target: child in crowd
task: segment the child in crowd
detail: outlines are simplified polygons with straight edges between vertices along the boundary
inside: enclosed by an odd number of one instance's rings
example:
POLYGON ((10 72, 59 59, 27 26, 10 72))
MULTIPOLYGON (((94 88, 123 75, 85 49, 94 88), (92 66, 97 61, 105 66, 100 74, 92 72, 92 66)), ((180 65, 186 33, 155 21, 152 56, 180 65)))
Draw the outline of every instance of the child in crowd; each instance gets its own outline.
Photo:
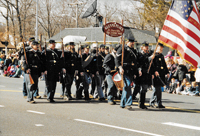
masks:
POLYGON ((14 65, 12 65, 9 71, 9 77, 12 77, 15 73, 15 69, 14 65))
POLYGON ((177 84, 175 79, 173 78, 172 77, 171 82, 169 86, 168 93, 176 93, 177 84))
POLYGON ((186 78, 184 78, 180 86, 179 87, 179 83, 176 89, 176 94, 180 94, 180 95, 185 93, 186 89, 187 90, 186 86, 187 88, 189 86, 188 82, 189 83, 186 78))
POLYGON ((199 90, 198 92, 199 88, 196 84, 196 82, 192 82, 192 85, 189 91, 189 94, 187 95, 194 96, 199 96, 199 90))

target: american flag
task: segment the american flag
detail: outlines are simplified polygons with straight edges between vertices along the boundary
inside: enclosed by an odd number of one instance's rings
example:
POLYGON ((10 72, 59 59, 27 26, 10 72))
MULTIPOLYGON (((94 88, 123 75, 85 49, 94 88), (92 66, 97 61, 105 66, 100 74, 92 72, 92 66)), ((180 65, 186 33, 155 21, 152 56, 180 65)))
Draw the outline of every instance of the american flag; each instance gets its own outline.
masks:
POLYGON ((165 21, 158 41, 169 47, 173 49, 176 49, 180 56, 184 59, 190 63, 195 67, 200 66, 200 16, 195 0, 174 0, 169 10, 165 21))

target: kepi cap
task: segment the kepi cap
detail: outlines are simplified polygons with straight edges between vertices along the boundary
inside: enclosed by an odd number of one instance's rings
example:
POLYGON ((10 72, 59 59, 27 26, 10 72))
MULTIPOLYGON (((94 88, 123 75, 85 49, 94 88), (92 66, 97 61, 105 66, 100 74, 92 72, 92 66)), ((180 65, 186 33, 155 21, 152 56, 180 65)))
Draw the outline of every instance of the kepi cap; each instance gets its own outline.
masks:
POLYGON ((100 48, 105 48, 105 46, 106 45, 102 44, 101 43, 100 48))
POLYGON ((75 43, 73 42, 69 42, 69 45, 75 45, 75 43))
POLYGON ((135 38, 133 37, 129 37, 128 40, 130 42, 135 42, 135 38))
POLYGON ((158 43, 159 46, 163 47, 164 45, 162 43, 158 43))
POLYGON ((34 37, 30 37, 29 40, 31 42, 35 41, 35 38, 34 37))
POLYGON ((34 40, 33 42, 32 40, 32 45, 38 45, 39 43, 38 42, 34 40))
POLYGON ((88 45, 84 45, 83 48, 85 48, 89 49, 91 47, 88 45))
POLYGON ((56 43, 55 40, 49 40, 49 44, 56 43))
POLYGON ((142 43, 142 46, 149 46, 149 43, 145 41, 142 43))
POLYGON ((108 50, 109 50, 109 46, 105 46, 105 49, 108 50))

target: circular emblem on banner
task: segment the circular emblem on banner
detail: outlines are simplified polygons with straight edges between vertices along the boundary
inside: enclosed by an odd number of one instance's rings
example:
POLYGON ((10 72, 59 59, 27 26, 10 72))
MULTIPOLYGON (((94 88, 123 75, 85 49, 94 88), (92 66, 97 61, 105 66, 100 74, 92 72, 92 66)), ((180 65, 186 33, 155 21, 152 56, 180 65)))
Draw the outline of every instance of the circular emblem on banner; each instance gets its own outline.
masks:
POLYGON ((120 24, 115 22, 112 22, 108 23, 105 25, 103 29, 106 34, 112 37, 117 37, 122 36, 124 32, 124 27, 120 24))

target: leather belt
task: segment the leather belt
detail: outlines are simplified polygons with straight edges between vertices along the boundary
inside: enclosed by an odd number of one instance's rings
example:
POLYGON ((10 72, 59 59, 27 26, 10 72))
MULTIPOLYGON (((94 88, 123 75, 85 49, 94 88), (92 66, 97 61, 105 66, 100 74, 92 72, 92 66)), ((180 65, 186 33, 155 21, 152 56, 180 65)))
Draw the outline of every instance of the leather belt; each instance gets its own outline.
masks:
POLYGON ((32 65, 32 67, 37 68, 37 65, 32 65))

